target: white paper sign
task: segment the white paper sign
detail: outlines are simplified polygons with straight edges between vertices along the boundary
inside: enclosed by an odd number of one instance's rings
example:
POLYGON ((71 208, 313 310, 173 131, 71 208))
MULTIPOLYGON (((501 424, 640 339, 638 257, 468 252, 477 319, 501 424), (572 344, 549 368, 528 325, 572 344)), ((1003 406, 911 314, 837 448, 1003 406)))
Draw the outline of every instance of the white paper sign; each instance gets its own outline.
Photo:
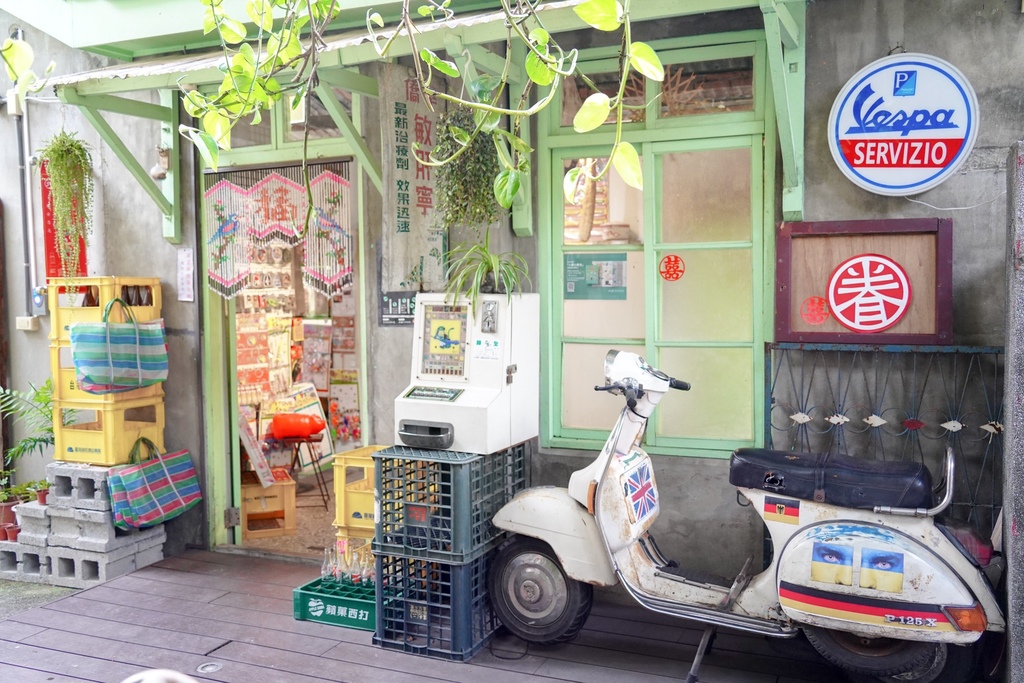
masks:
POLYGON ((194 280, 195 274, 194 251, 192 247, 183 247, 177 249, 177 301, 193 302, 195 298, 194 293, 194 280))

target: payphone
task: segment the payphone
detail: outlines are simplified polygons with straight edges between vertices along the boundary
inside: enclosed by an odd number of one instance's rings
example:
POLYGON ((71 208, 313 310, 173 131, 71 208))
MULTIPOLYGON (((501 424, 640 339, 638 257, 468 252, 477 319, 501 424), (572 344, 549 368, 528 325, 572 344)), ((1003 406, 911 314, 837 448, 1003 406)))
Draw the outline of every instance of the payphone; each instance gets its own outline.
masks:
POLYGON ((444 293, 421 293, 416 296, 411 383, 395 400, 395 443, 413 447, 486 454, 496 452, 538 436, 539 416, 539 294, 480 294, 474 312, 465 298, 447 299, 444 293))

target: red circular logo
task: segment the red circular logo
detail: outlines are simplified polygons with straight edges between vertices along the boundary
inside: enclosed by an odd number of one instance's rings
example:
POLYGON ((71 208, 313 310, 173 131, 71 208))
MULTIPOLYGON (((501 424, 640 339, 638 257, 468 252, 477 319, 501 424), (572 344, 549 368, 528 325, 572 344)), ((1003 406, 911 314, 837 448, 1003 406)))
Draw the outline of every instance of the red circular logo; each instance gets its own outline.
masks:
POLYGON ((828 304, 825 298, 820 296, 811 296, 804 300, 801 306, 800 313, 802 319, 807 323, 811 325, 821 325, 829 318, 829 311, 828 304))
POLYGON ((680 279, 685 272, 685 264, 682 258, 677 255, 671 254, 666 256, 660 261, 659 272, 662 278, 668 281, 676 281, 680 279))
POLYGON ((897 324, 907 312, 912 294, 910 281, 904 269, 896 262, 888 257, 876 254, 862 254, 848 259, 837 267, 830 277, 828 287, 828 306, 835 319, 846 328, 859 333, 880 332, 897 324))

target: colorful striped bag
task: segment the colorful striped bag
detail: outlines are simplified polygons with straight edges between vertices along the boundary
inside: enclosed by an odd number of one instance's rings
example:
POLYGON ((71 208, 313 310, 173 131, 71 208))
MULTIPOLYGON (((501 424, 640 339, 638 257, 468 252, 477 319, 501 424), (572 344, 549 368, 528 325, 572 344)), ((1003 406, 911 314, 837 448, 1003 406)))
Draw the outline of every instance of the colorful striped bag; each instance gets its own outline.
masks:
POLYGON ((141 323, 136 321, 129 306, 120 299, 112 299, 104 310, 102 322, 83 322, 70 324, 70 342, 77 383, 82 390, 95 395, 129 391, 164 381, 168 375, 168 360, 163 319, 141 323), (128 321, 124 323, 108 322, 110 311, 115 303, 120 304, 128 321))
POLYGON ((150 440, 143 437, 137 440, 130 454, 131 464, 111 467, 108 476, 108 485, 112 502, 112 512, 115 526, 122 529, 145 528, 165 522, 179 515, 199 503, 202 499, 196 473, 188 451, 184 450, 162 455, 150 440), (142 447, 148 450, 148 459, 141 460, 142 447))

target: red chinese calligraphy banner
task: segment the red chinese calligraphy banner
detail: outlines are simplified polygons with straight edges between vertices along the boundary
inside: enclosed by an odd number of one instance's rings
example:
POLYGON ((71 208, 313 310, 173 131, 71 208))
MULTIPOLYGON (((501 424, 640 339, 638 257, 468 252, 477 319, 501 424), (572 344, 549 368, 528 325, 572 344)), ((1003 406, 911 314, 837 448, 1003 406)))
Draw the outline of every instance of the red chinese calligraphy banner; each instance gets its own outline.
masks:
POLYGON ((776 341, 803 342, 885 344, 952 344, 952 221, 948 219, 898 219, 824 222, 784 223, 779 226, 776 247, 776 341))
POLYGON ((419 90, 413 70, 395 64, 382 64, 379 85, 382 126, 383 235, 381 287, 383 291, 415 290, 426 291, 440 291, 446 283, 444 259, 445 234, 434 211, 435 183, 435 169, 418 162, 413 146, 418 143, 421 155, 426 156, 436 143, 438 115, 443 112, 444 102, 436 101, 432 112, 419 90))

